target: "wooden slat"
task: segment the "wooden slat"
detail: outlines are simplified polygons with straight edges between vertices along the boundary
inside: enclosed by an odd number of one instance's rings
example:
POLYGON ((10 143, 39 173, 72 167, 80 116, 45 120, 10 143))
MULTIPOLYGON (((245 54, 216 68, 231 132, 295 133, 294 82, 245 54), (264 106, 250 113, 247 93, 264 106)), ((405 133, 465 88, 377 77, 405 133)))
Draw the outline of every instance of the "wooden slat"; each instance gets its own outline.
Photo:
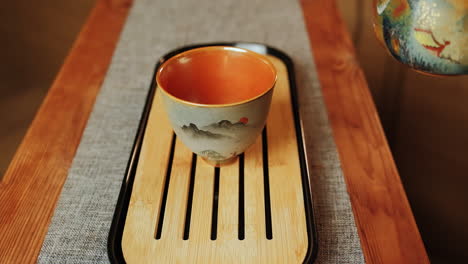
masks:
POLYGON ((245 241, 246 241, 244 249, 249 256, 263 256, 263 263, 274 263, 274 258, 273 254, 269 255, 265 252, 268 252, 268 247, 266 244, 259 242, 266 238, 265 211, 264 180, 263 163, 262 136, 260 136, 253 145, 245 152, 244 165, 244 171, 245 219, 245 241))
POLYGON ((288 241, 288 243, 278 243, 277 246, 285 248, 279 248, 273 253, 280 252, 287 252, 292 255, 283 255, 283 263, 292 263, 293 260, 299 262, 304 259, 307 249, 307 242, 306 221, 304 210, 304 203, 302 190, 297 189, 302 187, 300 166, 294 122, 294 118, 291 105, 291 96, 289 90, 289 83, 286 66, 277 58, 270 57, 277 70, 278 78, 273 97, 270 111, 267 122, 268 154, 268 162, 270 178, 270 185, 271 207, 273 239, 277 241, 288 241))
POLYGON ((221 260, 225 260, 229 263, 234 263, 236 259, 240 263, 245 263, 245 254, 238 254, 245 251, 242 244, 239 243, 238 236, 238 218, 239 184, 239 162, 237 159, 236 162, 220 168, 220 180, 218 214, 217 241, 215 242, 221 246, 216 246, 215 249, 214 261, 211 263, 217 263, 221 260))
POLYGON ((214 168, 210 165, 207 164, 198 156, 195 178, 193 199, 192 206, 192 214, 190 236, 189 234, 190 240, 201 241, 205 242, 210 240, 211 230, 212 203, 214 186, 214 168))
POLYGON ((335 1, 323 0, 301 0, 307 27, 327 108, 352 204, 365 258, 368 263, 429 263, 428 258, 387 143, 363 73, 358 64, 350 37, 338 12, 335 1))
POLYGON ((187 206, 188 195, 190 179, 190 175, 192 158, 192 152, 179 140, 177 140, 175 150, 172 167, 171 176, 168 192, 163 229, 161 239, 163 240, 166 238, 171 239, 175 238, 179 240, 183 238, 185 222, 185 217, 187 206))
POLYGON ((266 238, 266 232, 265 228, 260 229, 256 228, 265 224, 264 186, 263 175, 262 140, 260 136, 256 141, 254 145, 249 148, 245 153, 244 173, 245 181, 245 240, 256 240, 266 238))
POLYGON ((127 15, 131 1, 117 1, 99 0, 78 37, 74 45, 16 153, 6 173, 0 183, 0 258, 2 263, 34 263, 39 253, 54 208, 79 142, 97 93, 107 70, 117 40, 127 15))
POLYGON ((198 157, 195 177, 192 207, 192 215, 189 239, 189 258, 194 259, 193 263, 209 263, 210 259, 205 256, 213 255, 216 250, 210 238, 211 234, 212 218, 212 209, 214 185, 214 168, 202 160, 202 158, 198 157), (205 246, 205 251, 203 248, 197 249, 197 245, 201 244, 205 246))
POLYGON ((218 229, 218 239, 223 240, 238 240, 238 216, 239 194, 239 162, 237 158, 236 162, 220 168, 220 186, 219 190, 218 229))
POLYGON ((123 254, 128 261, 135 261, 139 261, 132 258, 136 254, 143 255, 151 249, 155 236, 159 211, 163 193, 168 162, 170 157, 170 152, 173 134, 172 129, 166 114, 162 106, 161 93, 157 89, 146 130, 146 135, 154 135, 145 137, 140 155, 139 165, 136 174, 126 221, 126 227, 123 232, 122 243, 126 245, 123 249, 123 254))

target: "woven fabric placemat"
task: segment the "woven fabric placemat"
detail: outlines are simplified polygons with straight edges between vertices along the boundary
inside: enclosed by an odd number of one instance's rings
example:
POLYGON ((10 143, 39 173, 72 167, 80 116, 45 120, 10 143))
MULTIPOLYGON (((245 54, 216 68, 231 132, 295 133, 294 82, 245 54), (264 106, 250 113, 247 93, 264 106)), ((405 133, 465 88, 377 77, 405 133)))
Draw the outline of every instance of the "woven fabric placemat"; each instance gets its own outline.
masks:
POLYGON ((137 0, 132 8, 118 44, 109 69, 84 133, 62 192, 37 263, 107 263, 107 240, 118 196, 151 80, 156 60, 167 52, 181 46, 200 43, 234 41, 258 42, 273 46, 287 53, 294 60, 296 74, 300 111, 302 118, 311 179, 319 244, 317 263, 365 263, 346 187, 321 92, 300 5, 297 1, 285 0, 219 0, 215 1, 205 0, 192 1, 188 0, 137 0))

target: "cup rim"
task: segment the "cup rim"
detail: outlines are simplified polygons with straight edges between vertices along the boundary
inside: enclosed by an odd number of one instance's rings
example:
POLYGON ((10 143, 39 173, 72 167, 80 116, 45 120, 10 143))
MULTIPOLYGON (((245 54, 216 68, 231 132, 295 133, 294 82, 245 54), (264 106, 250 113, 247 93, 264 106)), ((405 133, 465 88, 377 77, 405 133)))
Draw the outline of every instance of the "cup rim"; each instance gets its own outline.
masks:
POLYGON ((260 54, 246 49, 237 47, 229 46, 208 46, 204 47, 196 48, 185 51, 173 56, 162 63, 162 64, 158 69, 156 75, 156 81, 157 87, 161 89, 166 95, 172 99, 181 103, 186 104, 191 106, 211 108, 221 107, 225 107, 241 105, 255 100, 263 96, 272 90, 276 84, 278 78, 276 69, 272 62, 266 58, 266 56, 260 54), (259 59, 270 67, 273 72, 274 76, 274 80, 271 86, 263 92, 255 96, 245 100, 237 102, 225 104, 209 104, 197 103, 185 100, 177 97, 168 92, 160 83, 160 74, 164 69, 170 62, 188 54, 199 52, 206 50, 228 50, 236 52, 240 52, 248 54, 259 59))

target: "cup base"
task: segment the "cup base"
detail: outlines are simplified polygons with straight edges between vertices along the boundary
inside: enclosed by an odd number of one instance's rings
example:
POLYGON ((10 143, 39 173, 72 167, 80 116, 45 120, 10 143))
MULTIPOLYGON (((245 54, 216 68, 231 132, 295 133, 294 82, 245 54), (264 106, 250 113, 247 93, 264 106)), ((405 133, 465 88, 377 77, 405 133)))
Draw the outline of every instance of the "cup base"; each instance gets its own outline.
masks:
POLYGON ((233 163, 237 160, 238 156, 236 156, 223 160, 211 160, 204 157, 202 157, 202 160, 206 163, 212 166, 217 167, 221 167, 229 165, 233 163))

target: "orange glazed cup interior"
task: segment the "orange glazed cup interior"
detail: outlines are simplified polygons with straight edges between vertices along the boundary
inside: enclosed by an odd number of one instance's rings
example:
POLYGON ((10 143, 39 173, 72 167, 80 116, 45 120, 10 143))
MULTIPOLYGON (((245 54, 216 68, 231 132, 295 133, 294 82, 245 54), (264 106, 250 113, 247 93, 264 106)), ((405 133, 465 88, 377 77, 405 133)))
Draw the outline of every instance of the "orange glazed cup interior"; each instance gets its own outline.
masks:
POLYGON ((237 104, 247 102, 259 97, 266 93, 273 88, 276 81, 276 70, 270 61, 263 56, 254 52, 234 47, 212 46, 193 49, 182 53, 173 57, 168 60, 159 68, 156 78, 159 87, 172 97, 196 105, 222 105, 237 104))

